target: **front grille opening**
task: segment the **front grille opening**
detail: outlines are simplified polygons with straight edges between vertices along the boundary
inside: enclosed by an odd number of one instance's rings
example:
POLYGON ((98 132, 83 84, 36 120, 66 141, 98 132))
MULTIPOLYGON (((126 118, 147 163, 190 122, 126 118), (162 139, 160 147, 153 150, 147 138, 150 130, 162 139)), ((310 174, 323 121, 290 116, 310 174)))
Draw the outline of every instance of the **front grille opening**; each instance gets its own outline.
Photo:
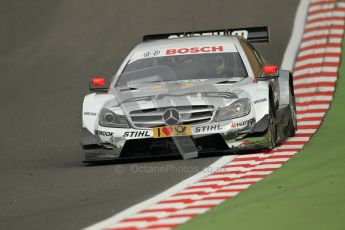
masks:
POLYGON ((209 105, 192 105, 190 106, 184 106, 166 107, 154 108, 139 110, 131 111, 130 115, 133 125, 138 128, 151 128, 155 127, 164 126, 165 124, 163 117, 164 112, 169 109, 172 108, 176 109, 180 113, 181 119, 181 124, 199 124, 209 122, 211 119, 214 111, 214 107, 209 105))
MULTIPOLYGON (((120 155, 120 158, 129 158, 133 157, 138 158, 152 156, 150 157, 159 156, 173 156, 180 155, 178 148, 175 143, 174 138, 167 138, 157 139, 150 138, 146 139, 142 139, 130 140, 126 141, 125 145, 120 155)), ((195 146, 199 153, 199 154, 208 153, 218 153, 230 150, 228 146, 220 134, 215 134, 202 137, 194 137, 193 140, 195 146)), ((186 137, 179 137, 180 140, 186 137)))
POLYGON ((157 108, 150 108, 152 109, 147 109, 141 110, 141 112, 146 113, 154 112, 159 111, 157 108))
POLYGON ((182 124, 187 125, 195 124, 199 124, 207 122, 211 119, 208 118, 204 118, 206 119, 199 119, 196 123, 196 121, 183 122, 182 124))
POLYGON ((219 134, 215 134, 206 136, 203 137, 195 138, 195 142, 196 146, 200 149, 200 153, 217 152, 226 151, 230 150, 228 146, 221 135, 219 134))

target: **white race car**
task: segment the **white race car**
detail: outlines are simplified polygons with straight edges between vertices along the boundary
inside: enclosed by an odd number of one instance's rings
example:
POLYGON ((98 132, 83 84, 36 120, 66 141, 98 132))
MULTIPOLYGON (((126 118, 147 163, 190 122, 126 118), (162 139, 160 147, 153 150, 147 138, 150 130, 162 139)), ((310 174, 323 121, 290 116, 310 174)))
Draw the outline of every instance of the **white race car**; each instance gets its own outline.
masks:
POLYGON ((229 153, 242 150, 260 150, 271 149, 295 133, 297 126, 292 74, 288 71, 280 70, 275 66, 268 65, 251 44, 258 42, 268 42, 268 27, 263 27, 151 35, 144 36, 144 41, 133 49, 113 77, 110 85, 106 86, 104 78, 92 78, 90 82, 90 93, 84 97, 82 117, 83 122, 82 139, 82 147, 85 151, 85 162, 94 162, 139 157, 181 155, 184 159, 196 157, 201 153, 229 153))

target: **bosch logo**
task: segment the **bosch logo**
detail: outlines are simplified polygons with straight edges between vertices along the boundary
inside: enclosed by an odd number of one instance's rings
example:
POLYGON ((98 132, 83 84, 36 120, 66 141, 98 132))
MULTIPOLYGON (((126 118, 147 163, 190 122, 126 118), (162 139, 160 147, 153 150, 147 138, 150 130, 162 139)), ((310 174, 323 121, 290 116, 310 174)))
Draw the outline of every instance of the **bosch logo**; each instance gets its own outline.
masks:
POLYGON ((171 49, 167 49, 166 51, 166 55, 170 55, 185 54, 203 53, 209 53, 222 52, 224 51, 224 47, 222 46, 206 46, 204 47, 195 47, 189 48, 171 49))
POLYGON ((179 112, 175 109, 170 109, 166 110, 163 114, 163 120, 165 123, 165 124, 170 126, 171 125, 177 125, 180 121, 180 116, 179 112))

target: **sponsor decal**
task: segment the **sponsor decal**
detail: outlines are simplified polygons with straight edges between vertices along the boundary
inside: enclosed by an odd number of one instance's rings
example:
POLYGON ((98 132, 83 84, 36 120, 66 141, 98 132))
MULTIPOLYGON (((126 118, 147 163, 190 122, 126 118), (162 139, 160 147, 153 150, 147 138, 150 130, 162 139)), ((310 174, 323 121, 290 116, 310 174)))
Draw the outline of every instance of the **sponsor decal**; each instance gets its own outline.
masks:
POLYGON ((173 86, 182 87, 191 87, 195 85, 192 83, 175 83, 177 84, 172 84, 173 86))
POLYGON ((240 36, 246 39, 248 39, 249 32, 247 31, 249 30, 233 30, 235 31, 228 30, 225 30, 221 31, 215 31, 198 33, 198 32, 187 33, 174 35, 170 35, 169 38, 169 39, 174 38, 191 37, 192 36, 194 37, 199 36, 203 36, 220 35, 235 35, 240 36))
POLYGON ((113 136, 114 133, 112 132, 102 131, 96 130, 95 133, 100 136, 107 136, 105 137, 113 136))
POLYGON ((218 131, 222 129, 223 128, 219 125, 211 125, 207 126, 197 127, 195 129, 195 133, 208 132, 214 131, 218 131))
POLYGON ((150 137, 149 133, 147 132, 149 131, 145 131, 145 130, 143 131, 128 131, 124 133, 123 137, 137 138, 140 137, 150 137))
POLYGON ((98 114, 94 112, 84 112, 83 114, 87 116, 95 116, 98 114))
POLYGON ((233 128, 237 128, 237 123, 233 122, 232 121, 231 127, 233 128))
POLYGON ((188 79, 186 80, 176 80, 175 83, 195 83, 199 82, 206 81, 206 79, 188 79))
POLYGON ((189 48, 171 49, 167 49, 166 51, 166 55, 186 54, 202 53, 219 52, 223 52, 224 50, 223 46, 205 46, 203 47, 195 47, 189 48))
POLYGON ((164 88, 164 86, 160 85, 158 85, 156 86, 149 87, 153 90, 160 90, 164 88))
POLYGON ((264 102, 268 101, 267 100, 267 98, 264 98, 254 101, 254 104, 258 104, 264 102))
POLYGON ((145 52, 143 56, 146 57, 152 57, 157 56, 161 53, 160 52, 159 50, 155 50, 153 51, 149 51, 145 52))
POLYGON ((192 129, 190 125, 178 125, 176 126, 170 126, 158 127, 153 129, 154 133, 154 138, 162 138, 169 137, 184 136, 188 136, 192 135, 191 129, 192 131, 192 129))
POLYGON ((162 85, 158 85, 150 87, 150 89, 155 90, 161 90, 166 88, 181 87, 191 87, 195 85, 192 82, 188 83, 189 82, 181 83, 176 82, 174 83, 170 83, 162 85))
POLYGON ((255 118, 252 118, 252 119, 244 121, 236 122, 232 122, 231 127, 234 128, 239 128, 246 127, 254 123, 255 123, 255 118))

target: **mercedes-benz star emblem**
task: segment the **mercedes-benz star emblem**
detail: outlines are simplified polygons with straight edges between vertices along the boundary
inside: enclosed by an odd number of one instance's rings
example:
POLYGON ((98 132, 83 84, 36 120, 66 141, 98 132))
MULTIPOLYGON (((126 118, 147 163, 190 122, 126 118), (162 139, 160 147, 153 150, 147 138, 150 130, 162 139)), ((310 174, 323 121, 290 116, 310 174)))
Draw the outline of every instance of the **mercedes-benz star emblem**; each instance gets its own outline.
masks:
POLYGON ((170 109, 166 110, 163 114, 163 119, 166 125, 177 125, 180 121, 180 116, 179 112, 175 109, 170 109))

